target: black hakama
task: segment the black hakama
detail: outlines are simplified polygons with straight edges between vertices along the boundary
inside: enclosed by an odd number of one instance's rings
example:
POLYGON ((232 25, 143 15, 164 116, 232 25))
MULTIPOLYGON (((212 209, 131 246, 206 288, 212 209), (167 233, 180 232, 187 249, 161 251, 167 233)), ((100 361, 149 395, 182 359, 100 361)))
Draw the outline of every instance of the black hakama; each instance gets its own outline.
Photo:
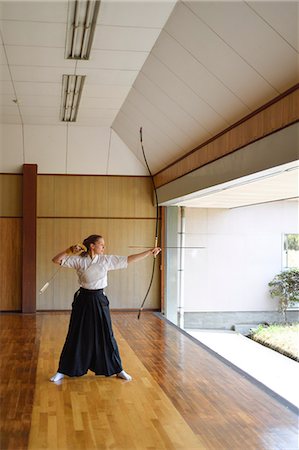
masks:
POLYGON ((67 336, 60 358, 58 372, 72 377, 85 375, 89 369, 97 375, 111 376, 122 371, 122 365, 116 341, 113 334, 108 299, 102 289, 92 290, 81 288, 75 293, 67 336))

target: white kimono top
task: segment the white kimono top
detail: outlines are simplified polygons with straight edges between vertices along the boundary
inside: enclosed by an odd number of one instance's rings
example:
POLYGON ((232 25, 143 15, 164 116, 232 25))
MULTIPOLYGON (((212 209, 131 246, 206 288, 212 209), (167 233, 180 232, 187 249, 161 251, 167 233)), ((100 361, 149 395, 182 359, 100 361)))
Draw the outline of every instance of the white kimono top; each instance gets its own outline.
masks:
POLYGON ((128 263, 127 256, 103 255, 96 255, 92 260, 90 256, 84 257, 76 255, 62 259, 61 266, 75 269, 77 273, 79 285, 84 288, 92 290, 105 288, 107 285, 107 272, 110 270, 122 269, 127 268, 128 263))

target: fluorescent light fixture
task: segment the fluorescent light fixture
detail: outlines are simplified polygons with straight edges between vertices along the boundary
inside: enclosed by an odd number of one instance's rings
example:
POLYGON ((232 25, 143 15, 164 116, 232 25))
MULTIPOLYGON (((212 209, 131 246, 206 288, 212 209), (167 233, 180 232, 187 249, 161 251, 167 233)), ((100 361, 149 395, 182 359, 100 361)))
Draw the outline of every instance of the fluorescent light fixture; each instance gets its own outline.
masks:
POLYGON ((60 116, 60 120, 64 122, 75 122, 77 118, 79 104, 85 79, 85 75, 63 75, 62 84, 62 95, 60 116))
POLYGON ((69 0, 66 44, 65 59, 88 60, 89 58, 97 20, 100 4, 100 0, 69 0))

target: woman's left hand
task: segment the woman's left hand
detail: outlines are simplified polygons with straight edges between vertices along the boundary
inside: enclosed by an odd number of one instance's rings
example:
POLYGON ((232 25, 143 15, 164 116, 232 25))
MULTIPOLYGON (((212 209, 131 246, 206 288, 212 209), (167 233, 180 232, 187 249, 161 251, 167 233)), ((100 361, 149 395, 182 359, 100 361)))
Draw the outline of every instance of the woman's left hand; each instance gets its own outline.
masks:
POLYGON ((153 247, 155 248, 151 249, 151 251, 154 257, 155 257, 161 252, 161 248, 159 247, 153 247))

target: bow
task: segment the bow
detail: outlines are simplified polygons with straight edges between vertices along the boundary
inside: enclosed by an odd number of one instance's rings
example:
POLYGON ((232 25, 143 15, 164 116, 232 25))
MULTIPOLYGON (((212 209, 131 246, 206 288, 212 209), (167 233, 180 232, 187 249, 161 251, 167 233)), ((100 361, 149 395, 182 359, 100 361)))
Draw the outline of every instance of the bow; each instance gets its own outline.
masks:
MULTIPOLYGON (((158 243, 158 236, 159 216, 159 212, 158 197, 154 179, 153 175, 148 164, 143 145, 142 131, 142 127, 140 127, 140 142, 143 155, 145 163, 149 173, 151 179, 155 197, 156 207, 156 217, 155 232, 155 236, 154 247, 157 247, 158 243)), ((154 256, 153 260, 152 271, 149 285, 143 300, 139 309, 138 315, 138 319, 140 319, 140 316, 149 293, 153 282, 154 274, 155 270, 156 256, 154 256)))

